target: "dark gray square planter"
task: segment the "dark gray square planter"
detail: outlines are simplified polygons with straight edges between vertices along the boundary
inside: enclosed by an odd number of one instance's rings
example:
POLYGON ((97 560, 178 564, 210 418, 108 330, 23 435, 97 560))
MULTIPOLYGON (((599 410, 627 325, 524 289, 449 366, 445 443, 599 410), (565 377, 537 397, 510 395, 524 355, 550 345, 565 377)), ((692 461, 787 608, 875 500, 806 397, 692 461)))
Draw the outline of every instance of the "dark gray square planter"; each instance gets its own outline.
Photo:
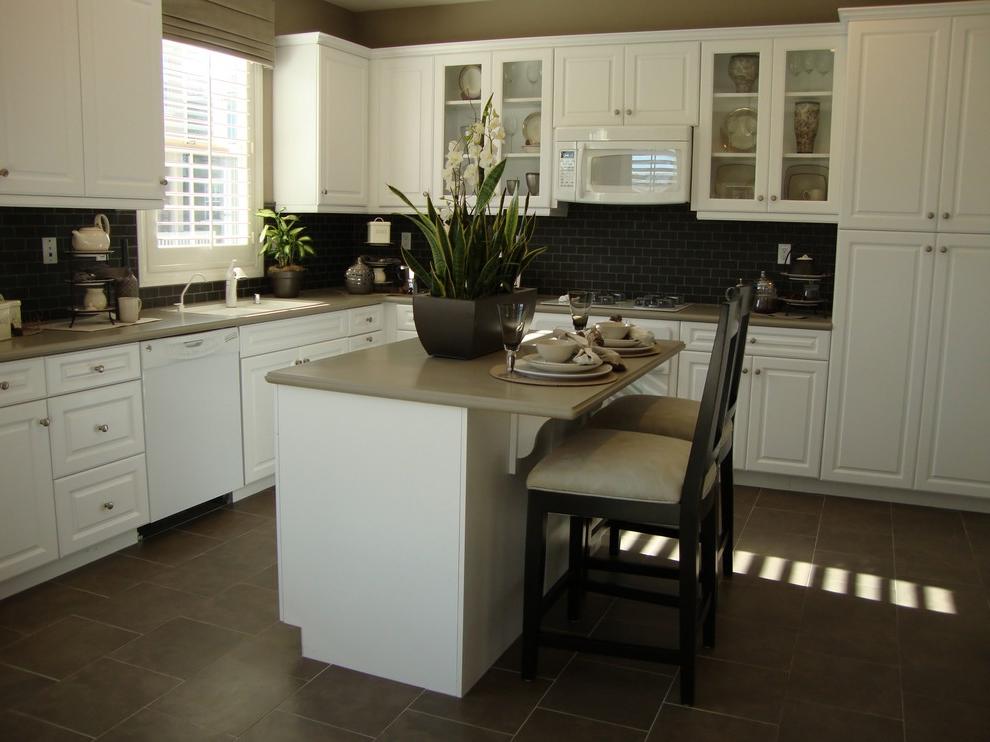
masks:
POLYGON ((495 352, 503 348, 497 305, 506 303, 519 302, 526 303, 528 320, 532 320, 536 303, 536 289, 519 289, 511 294, 499 294, 473 300, 452 299, 420 295, 413 296, 414 320, 419 338, 425 350, 432 356, 467 360, 495 352))

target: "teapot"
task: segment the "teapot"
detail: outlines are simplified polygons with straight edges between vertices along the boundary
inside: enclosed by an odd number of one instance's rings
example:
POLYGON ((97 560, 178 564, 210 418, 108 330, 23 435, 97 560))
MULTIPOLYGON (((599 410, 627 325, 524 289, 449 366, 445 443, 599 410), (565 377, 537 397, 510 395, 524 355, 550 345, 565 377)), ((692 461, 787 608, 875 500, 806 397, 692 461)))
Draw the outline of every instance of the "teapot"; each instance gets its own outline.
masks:
POLYGON ((110 247, 110 227, 108 217, 101 213, 94 217, 94 226, 83 227, 72 231, 72 246, 74 251, 84 253, 107 252, 110 247))

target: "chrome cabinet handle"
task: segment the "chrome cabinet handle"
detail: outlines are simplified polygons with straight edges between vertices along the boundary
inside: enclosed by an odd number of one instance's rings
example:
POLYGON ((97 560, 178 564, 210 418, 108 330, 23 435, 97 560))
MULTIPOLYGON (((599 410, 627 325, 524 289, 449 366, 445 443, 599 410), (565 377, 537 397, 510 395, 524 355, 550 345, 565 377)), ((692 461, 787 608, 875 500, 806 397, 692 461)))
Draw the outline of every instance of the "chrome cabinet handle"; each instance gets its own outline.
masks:
POLYGON ((95 425, 95 429, 100 432, 104 432, 105 433, 109 431, 109 426, 106 424, 101 424, 96 426, 95 425))
POLYGON ((928 220, 934 219, 935 215, 934 212, 928 212, 926 216, 928 220))
POLYGON ((619 116, 621 113, 620 109, 616 108, 617 109, 614 109, 613 113, 615 116, 619 116))
POLYGON ((366 342, 372 343, 374 342, 374 338, 370 336, 366 336, 365 341, 366 339, 366 342))
POLYGON ((948 212, 943 212, 941 216, 941 218, 946 220, 950 219, 950 213, 948 212))
POLYGON ((105 372, 105 367, 102 363, 93 367, 92 371, 96 373, 101 373, 101 374, 105 372))
POLYGON ((51 422, 50 418, 46 417, 39 420, 39 424, 45 427, 46 427, 50 426, 51 422))
POLYGON ((303 360, 299 359, 297 359, 293 361, 293 365, 296 366, 301 365, 303 362, 303 360))
POLYGON ((933 248, 931 245, 927 245, 924 247, 924 251, 927 253, 928 253, 932 252, 933 248))
POLYGON ((303 364, 310 363, 311 361, 311 359, 307 358, 303 358, 302 361, 303 364))
POLYGON ((0 177, 8 177, 9 175, 9 170, 6 168, 0 168, 0 177))
POLYGON ((10 383, 7 381, 3 381, 1 382, 0 383, 0 391, 6 391, 10 389, 10 383))
POLYGON ((777 201, 778 197, 775 195, 771 195, 769 200, 774 202, 777 201))
POLYGON ((371 323, 375 320, 374 319, 372 316, 368 316, 367 318, 366 316, 366 322, 371 323))
POLYGON ((108 502, 104 502, 102 506, 105 510, 110 511, 114 509, 115 505, 112 501, 106 501, 108 502))
POLYGON ((633 114, 633 110, 631 108, 627 108, 625 111, 626 115, 631 115, 633 114))
POLYGON ((942 246, 939 248, 939 252, 945 254, 943 253, 947 253, 948 249, 946 246, 942 246))
POLYGON ((160 177, 159 183, 162 187, 168 185, 168 181, 166 178, 162 177, 161 179, 160 177))
POLYGON ((762 194, 757 196, 757 200, 761 202, 764 200, 764 196, 762 194))

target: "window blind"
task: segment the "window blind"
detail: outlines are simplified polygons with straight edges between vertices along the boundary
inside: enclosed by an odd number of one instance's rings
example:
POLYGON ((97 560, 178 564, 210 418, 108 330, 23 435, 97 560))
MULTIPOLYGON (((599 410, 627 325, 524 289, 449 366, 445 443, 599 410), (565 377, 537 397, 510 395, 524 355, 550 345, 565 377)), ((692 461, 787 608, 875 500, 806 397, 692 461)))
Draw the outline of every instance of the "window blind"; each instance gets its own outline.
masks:
POLYGON ((198 46, 229 54, 270 67, 274 65, 274 0, 163 0, 163 36, 168 39, 198 46))
POLYGON ((217 248, 243 246, 252 242, 253 93, 251 64, 241 59, 183 44, 163 40, 165 152, 167 180, 163 209, 157 213, 157 239, 159 248, 217 248))

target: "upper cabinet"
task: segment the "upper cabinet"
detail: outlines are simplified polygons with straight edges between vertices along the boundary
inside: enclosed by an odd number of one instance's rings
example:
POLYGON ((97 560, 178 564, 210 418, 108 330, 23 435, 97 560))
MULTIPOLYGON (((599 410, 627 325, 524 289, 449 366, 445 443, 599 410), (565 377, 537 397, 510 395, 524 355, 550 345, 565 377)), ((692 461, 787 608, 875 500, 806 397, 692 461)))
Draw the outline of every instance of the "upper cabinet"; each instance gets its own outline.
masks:
POLYGON ((838 82, 844 78, 843 38, 836 36, 788 37, 771 40, 711 41, 702 44, 701 119, 695 142, 696 160, 693 207, 701 212, 748 214, 773 220, 836 221, 838 206, 836 187, 841 142, 837 126, 832 126, 842 104, 838 82))
POLYGON ((990 115, 990 15, 973 16, 866 19, 849 22, 849 106, 846 121, 851 156, 845 179, 840 225, 847 228, 919 231, 990 232, 990 192, 985 175, 990 169, 990 141, 985 132, 990 115))
POLYGON ((164 168, 161 45, 161 6, 159 0, 40 0, 28 3, 11 0, 0 0, 0 12, 5 21, 0 26, 0 205, 103 206, 125 208, 155 208, 161 205, 164 168))
POLYGON ((368 206, 369 62, 357 46, 318 33, 278 38, 273 87, 273 186, 276 205, 291 211, 315 212, 326 211, 350 211, 368 206))
POLYGON ((699 44, 694 42, 653 43, 559 48, 555 50, 554 67, 554 126, 593 126, 679 124, 697 125, 698 121, 699 44))

